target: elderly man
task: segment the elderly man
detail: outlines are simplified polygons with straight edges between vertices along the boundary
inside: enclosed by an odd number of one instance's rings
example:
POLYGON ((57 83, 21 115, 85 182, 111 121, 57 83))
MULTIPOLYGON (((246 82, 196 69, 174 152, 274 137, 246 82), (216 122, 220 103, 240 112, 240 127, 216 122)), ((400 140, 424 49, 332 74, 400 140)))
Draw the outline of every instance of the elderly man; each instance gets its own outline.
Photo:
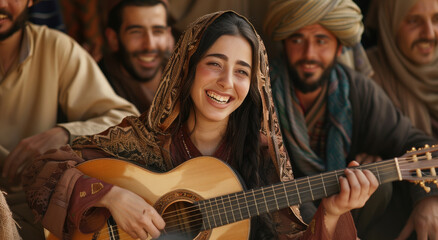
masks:
POLYGON ((167 1, 159 0, 123 0, 113 7, 109 14, 108 26, 105 32, 111 53, 105 54, 99 65, 110 83, 118 95, 123 97, 132 103, 142 112, 146 111, 149 107, 160 82, 161 78, 161 73, 173 47, 173 39, 168 22, 167 1))
MULTIPOLYGON (((409 120, 398 112, 381 89, 369 78, 339 63, 337 59, 342 53, 342 46, 352 47, 357 45, 363 31, 361 10, 350 0, 278 0, 271 5, 265 24, 265 30, 272 39, 282 42, 285 55, 271 65, 272 89, 286 148, 291 159, 295 177, 307 176, 330 170, 345 168, 349 162, 355 159, 363 163, 382 158, 391 158, 402 154, 411 147, 434 143, 433 139, 412 126, 409 120)), ((422 218, 429 214, 427 208, 438 209, 438 202, 435 198, 436 187, 430 197, 418 186, 404 182, 382 185, 363 208, 353 213, 358 230, 358 236, 364 239, 393 239, 399 235, 406 219, 410 213, 420 239, 429 234, 434 234, 438 221, 433 217, 422 218), (416 207, 413 211, 409 194, 402 194, 410 191, 416 207), (395 209, 402 204, 406 204, 402 209, 395 209)), ((310 219, 318 203, 313 203, 300 206, 304 220, 310 219)), ((404 238, 408 232, 404 232, 399 236, 404 238)))
POLYGON ((386 92, 398 109, 412 120, 413 125, 431 135, 438 138, 438 86, 437 82, 438 76, 437 40, 438 36, 438 0, 386 0, 377 2, 377 16, 376 20, 379 36, 378 45, 367 52, 375 71, 373 78, 386 92))
MULTIPOLYGON (((138 115, 136 108, 126 100, 116 95, 95 62, 75 41, 64 34, 46 27, 38 26, 27 22, 28 8, 35 3, 31 0, 1 0, 0 5, 0 159, 3 179, 16 180, 21 170, 36 156, 45 152, 51 148, 66 144, 76 136, 101 132, 110 126, 119 123, 126 115, 138 115)), ((32 229, 35 225, 23 194, 17 196, 10 194, 6 197, 17 222, 21 225, 20 234, 25 239, 34 239, 43 238, 42 229, 34 231, 32 229)), ((7 187, 4 180, 0 185, 1 189, 7 187)))

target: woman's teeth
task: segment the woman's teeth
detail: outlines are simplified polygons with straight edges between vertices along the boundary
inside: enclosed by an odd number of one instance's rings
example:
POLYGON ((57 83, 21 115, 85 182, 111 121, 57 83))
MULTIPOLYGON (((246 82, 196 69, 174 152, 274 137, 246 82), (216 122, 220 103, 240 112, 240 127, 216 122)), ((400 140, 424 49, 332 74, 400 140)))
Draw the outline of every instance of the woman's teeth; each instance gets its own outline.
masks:
POLYGON ((223 96, 219 95, 214 92, 210 91, 208 91, 207 94, 208 98, 209 97, 216 102, 222 104, 228 103, 228 102, 230 98, 230 96, 223 96))

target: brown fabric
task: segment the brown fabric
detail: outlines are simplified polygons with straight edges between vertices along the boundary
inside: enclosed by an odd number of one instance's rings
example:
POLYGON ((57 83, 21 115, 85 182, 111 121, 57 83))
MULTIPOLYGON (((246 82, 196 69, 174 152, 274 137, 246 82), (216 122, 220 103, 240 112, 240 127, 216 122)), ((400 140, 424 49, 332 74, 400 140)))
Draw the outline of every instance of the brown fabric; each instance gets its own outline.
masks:
POLYGON ((113 185, 97 179, 86 176, 82 176, 76 182, 70 201, 68 213, 69 220, 73 223, 74 226, 79 226, 80 231, 84 233, 92 233, 97 231, 102 228, 110 214, 109 210, 105 208, 93 208, 94 204, 113 188, 113 185))
POLYGON ((384 89, 395 105, 399 109, 410 118, 414 126, 421 129, 432 136, 432 123, 438 120, 438 81, 438 58, 429 64, 421 65, 414 64, 401 53, 396 44, 397 32, 401 22, 410 9, 418 0, 384 0, 375 4, 377 15, 377 24, 379 35, 379 39, 378 46, 368 51, 368 56, 375 72, 373 79, 384 89))
MULTIPOLYGON (((179 113, 179 105, 178 101, 182 83, 187 79, 189 60, 197 48, 204 31, 212 22, 225 12, 218 12, 200 18, 189 27, 176 45, 176 49, 164 71, 163 78, 149 112, 137 117, 131 116, 126 118, 118 125, 110 128, 100 134, 76 139, 73 144, 72 149, 68 146, 58 150, 49 152, 34 161, 32 165, 24 174, 24 181, 29 203, 34 210, 38 218, 42 219, 46 227, 57 235, 69 239, 73 228, 71 221, 66 222, 67 211, 76 182, 83 174, 73 167, 82 161, 100 157, 112 157, 132 162, 157 171, 164 171, 172 169, 174 165, 171 158, 171 126, 179 113)), ((262 101, 263 109, 263 119, 260 131, 261 137, 274 166, 270 169, 282 180, 289 180, 293 178, 292 170, 284 148, 277 118, 274 111, 269 78, 266 52, 262 42, 259 37, 259 53, 256 53, 259 61, 255 62, 252 70, 255 72, 262 101)), ((299 237, 302 233, 296 233, 305 228, 299 215, 297 205, 290 208, 294 213, 289 216, 290 222, 291 238, 299 237)), ((323 226, 317 224, 317 229, 323 226)), ((318 224, 322 224, 320 220, 318 224)))
MULTIPOLYGON (((77 164, 84 161, 75 154, 69 146, 64 146, 57 150, 52 150, 45 153, 45 154, 34 160, 30 167, 23 174, 23 182, 28 204, 34 212, 36 219, 42 221, 43 226, 58 237, 62 237, 64 228, 63 224, 67 216, 67 210, 76 180, 83 175, 80 171, 73 167, 77 164)), ((67 232, 64 237, 68 236, 72 232, 67 232)))
POLYGON ((21 239, 18 233, 16 224, 12 217, 12 214, 7 203, 3 192, 0 191, 0 239, 21 239))
MULTIPOLYGON (((325 211, 321 204, 316 212, 314 218, 309 225, 309 230, 304 233, 303 239, 328 240, 329 240, 327 230, 323 222, 324 220, 325 211)), ((331 239, 353 240, 357 240, 355 224, 352 217, 350 213, 346 213, 341 215, 338 221, 334 234, 331 239)))

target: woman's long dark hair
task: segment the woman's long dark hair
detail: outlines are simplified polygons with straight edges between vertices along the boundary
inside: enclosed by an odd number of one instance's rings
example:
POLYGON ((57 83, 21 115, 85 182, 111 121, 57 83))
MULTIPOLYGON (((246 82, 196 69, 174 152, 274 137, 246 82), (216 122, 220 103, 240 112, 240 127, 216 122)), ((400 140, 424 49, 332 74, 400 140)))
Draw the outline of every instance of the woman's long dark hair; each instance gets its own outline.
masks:
MULTIPOLYGON (((225 140, 230 150, 230 163, 233 168, 237 170, 243 179, 248 188, 252 188, 263 185, 267 182, 262 173, 265 166, 261 154, 260 147, 260 133, 262 117, 262 106, 261 97, 258 89, 257 74, 260 60, 258 39, 251 25, 245 20, 234 13, 230 12, 218 17, 205 31, 203 35, 198 48, 189 61, 188 78, 182 86, 180 98, 180 114, 176 122, 178 130, 187 120, 190 112, 194 105, 190 96, 190 92, 196 73, 196 66, 202 58, 206 52, 214 43, 218 38, 224 35, 241 36, 247 40, 252 48, 252 61, 251 82, 249 92, 242 104, 230 116, 225 136, 225 140)), ((257 239, 272 239, 274 232, 270 218, 263 217, 253 219, 258 226, 257 239)))
POLYGON ((241 36, 247 40, 251 46, 253 54, 252 59, 253 64, 251 74, 251 82, 249 92, 242 104, 230 116, 225 136, 225 140, 230 150, 230 163, 241 175, 248 187, 252 188, 262 184, 259 173, 261 161, 260 158, 260 142, 261 108, 262 108, 260 95, 257 87, 256 70, 259 66, 254 66, 259 62, 258 49, 258 41, 253 29, 246 21, 234 13, 230 12, 219 16, 205 31, 203 35, 198 48, 191 58, 189 63, 188 78, 183 85, 180 97, 180 105, 181 109, 179 118, 177 122, 180 126, 187 120, 190 112, 194 105, 190 96, 190 92, 196 72, 196 66, 202 58, 206 52, 214 43, 218 38, 224 35, 241 36))

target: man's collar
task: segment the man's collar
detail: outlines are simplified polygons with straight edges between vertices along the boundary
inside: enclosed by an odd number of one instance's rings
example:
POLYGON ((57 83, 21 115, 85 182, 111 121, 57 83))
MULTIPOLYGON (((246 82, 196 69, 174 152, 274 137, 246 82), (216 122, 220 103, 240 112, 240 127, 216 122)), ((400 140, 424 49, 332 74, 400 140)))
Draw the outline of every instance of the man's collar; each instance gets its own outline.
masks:
POLYGON ((31 45, 30 42, 30 27, 27 23, 23 30, 23 34, 21 44, 19 55, 19 64, 23 63, 25 60, 30 54, 31 45))

